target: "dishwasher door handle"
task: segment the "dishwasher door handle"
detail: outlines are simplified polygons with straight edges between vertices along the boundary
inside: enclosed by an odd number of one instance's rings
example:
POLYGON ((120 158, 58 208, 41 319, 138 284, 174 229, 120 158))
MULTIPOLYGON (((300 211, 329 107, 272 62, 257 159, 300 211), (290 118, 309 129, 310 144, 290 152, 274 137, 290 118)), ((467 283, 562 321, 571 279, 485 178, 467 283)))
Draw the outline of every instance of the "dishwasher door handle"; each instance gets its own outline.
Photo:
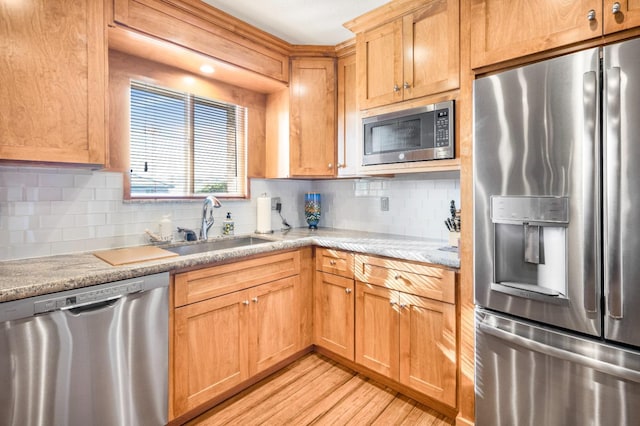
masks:
POLYGON ((580 354, 544 344, 537 341, 528 339, 481 322, 478 326, 482 332, 529 350, 584 366, 603 373, 622 379, 640 383, 640 372, 585 356, 580 354))
POLYGON ((59 310, 68 311, 75 315, 99 310, 106 307, 110 307, 115 305, 121 298, 122 300, 123 295, 119 295, 114 297, 99 301, 81 305, 75 305, 68 307, 64 307, 59 310))

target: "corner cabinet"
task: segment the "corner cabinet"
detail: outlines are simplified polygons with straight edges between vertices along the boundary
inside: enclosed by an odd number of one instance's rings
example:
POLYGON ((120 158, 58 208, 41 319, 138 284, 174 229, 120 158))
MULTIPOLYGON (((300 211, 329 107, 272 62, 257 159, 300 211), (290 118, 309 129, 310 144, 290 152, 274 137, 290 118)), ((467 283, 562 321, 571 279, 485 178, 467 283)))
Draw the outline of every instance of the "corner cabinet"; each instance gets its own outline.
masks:
POLYGON ((355 362, 451 407, 456 407, 457 355, 455 292, 455 272, 418 263, 381 258, 373 256, 356 255, 356 333, 355 362))
POLYGON ((295 177, 334 177, 336 173, 336 67, 334 58, 305 58, 291 60, 290 105, 290 176, 295 177))
POLYGON ((422 97, 458 88, 459 84, 459 5, 457 0, 434 0, 428 2, 422 7, 377 27, 359 32, 356 36, 356 46, 358 66, 358 78, 359 108, 365 109, 422 97))
POLYGON ((572 44, 640 26, 640 2, 632 0, 612 1, 586 0, 576 1, 539 0, 535 2, 524 0, 472 0, 471 5, 471 67, 478 68, 572 44))
POLYGON ((104 20, 104 3, 99 0, 82 0, 63 5, 55 1, 0 2, 0 46, 3 53, 0 62, 0 160, 46 162, 103 165, 105 161, 107 51, 104 20))
POLYGON ((311 326, 311 320, 304 317, 311 303, 310 292, 303 288, 312 284, 303 282, 305 267, 301 265, 301 258, 309 260, 310 255, 303 250, 287 252, 176 274, 174 280, 173 342, 172 347, 173 419, 209 401, 295 354, 309 344, 306 337, 312 333, 303 328, 311 326))

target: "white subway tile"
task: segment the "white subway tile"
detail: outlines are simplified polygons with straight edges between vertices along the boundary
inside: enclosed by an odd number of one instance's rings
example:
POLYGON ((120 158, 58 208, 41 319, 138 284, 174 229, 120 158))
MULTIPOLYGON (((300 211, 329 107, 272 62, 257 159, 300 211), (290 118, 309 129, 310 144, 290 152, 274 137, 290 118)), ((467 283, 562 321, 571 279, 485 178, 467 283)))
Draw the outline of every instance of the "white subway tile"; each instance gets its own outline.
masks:
POLYGON ((96 237, 95 236, 95 227, 73 227, 71 228, 64 228, 62 231, 62 241, 80 240, 84 240, 96 237))
POLYGON ((74 176, 70 174, 48 173, 43 173, 38 175, 38 179, 37 184, 40 187, 55 187, 72 188, 74 185, 74 176))
POLYGON ((69 215, 59 214, 53 215, 43 215, 39 217, 39 228, 66 228, 75 226, 75 216, 70 214, 69 215))
POLYGON ((95 193, 93 188, 62 188, 63 201, 89 201, 95 199, 95 193))

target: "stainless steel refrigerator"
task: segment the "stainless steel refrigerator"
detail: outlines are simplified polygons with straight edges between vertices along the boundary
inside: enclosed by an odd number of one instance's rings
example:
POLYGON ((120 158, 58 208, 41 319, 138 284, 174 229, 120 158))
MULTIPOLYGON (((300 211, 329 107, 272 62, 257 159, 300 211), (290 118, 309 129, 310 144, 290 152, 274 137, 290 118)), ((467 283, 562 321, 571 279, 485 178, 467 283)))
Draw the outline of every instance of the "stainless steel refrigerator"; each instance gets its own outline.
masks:
POLYGON ((474 277, 476 312, 476 424, 480 426, 510 425, 640 425, 640 205, 640 38, 605 47, 587 50, 476 79, 474 86, 474 277))

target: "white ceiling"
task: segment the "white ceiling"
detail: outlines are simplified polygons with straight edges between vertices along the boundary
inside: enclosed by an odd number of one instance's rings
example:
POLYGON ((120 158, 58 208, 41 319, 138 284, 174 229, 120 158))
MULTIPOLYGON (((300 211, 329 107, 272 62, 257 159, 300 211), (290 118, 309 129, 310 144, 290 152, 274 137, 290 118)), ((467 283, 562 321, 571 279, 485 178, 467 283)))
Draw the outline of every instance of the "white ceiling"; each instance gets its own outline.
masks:
POLYGON ((292 44, 315 45, 335 45, 354 36, 351 32, 344 28, 342 24, 388 2, 389 0, 246 0, 203 0, 204 2, 292 44))

